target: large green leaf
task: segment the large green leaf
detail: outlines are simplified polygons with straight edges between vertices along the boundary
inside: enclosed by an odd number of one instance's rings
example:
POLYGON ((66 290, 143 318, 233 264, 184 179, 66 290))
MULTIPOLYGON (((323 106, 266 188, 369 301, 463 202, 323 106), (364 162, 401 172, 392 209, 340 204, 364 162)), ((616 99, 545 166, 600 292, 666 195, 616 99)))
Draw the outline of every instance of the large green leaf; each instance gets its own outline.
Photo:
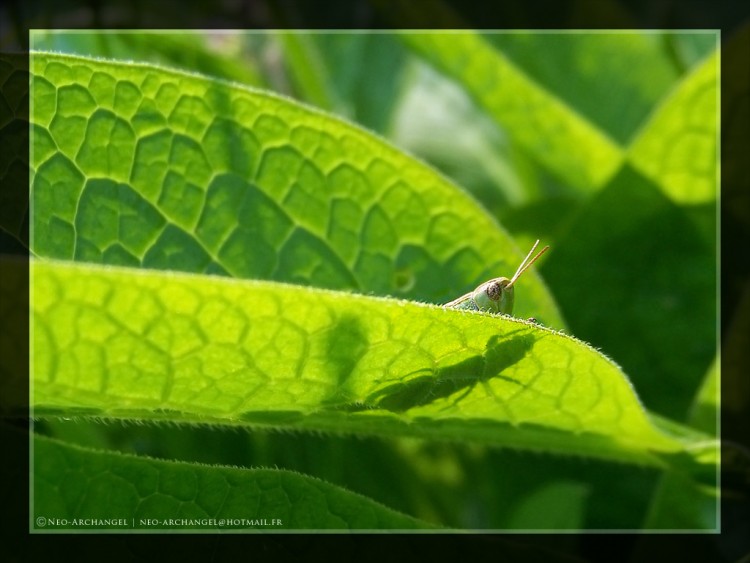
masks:
MULTIPOLYGON (((145 65, 106 62, 51 54, 35 54, 32 61, 33 129, 33 250, 40 256, 294 282, 336 289, 352 289, 412 298, 448 301, 490 277, 513 272, 522 256, 501 228, 467 196, 432 170, 357 127, 271 94, 145 65)), ((530 274, 519 281, 518 316, 533 316, 552 326, 563 326, 554 303, 539 279, 530 274)))
POLYGON ((50 262, 34 263, 33 326, 33 396, 36 416, 69 415, 253 425, 302 429, 471 440, 491 444, 576 454, 662 466, 666 457, 683 451, 682 441, 654 429, 622 371, 582 342, 525 321, 404 302, 263 282, 240 282, 213 277, 50 262))
POLYGON ((258 531, 308 529, 403 529, 428 528, 426 524, 387 508, 371 500, 314 478, 276 469, 245 469, 174 462, 79 448, 36 435, 33 441, 34 463, 34 504, 32 516, 32 530, 43 531, 108 529, 113 530, 231 530, 258 531))

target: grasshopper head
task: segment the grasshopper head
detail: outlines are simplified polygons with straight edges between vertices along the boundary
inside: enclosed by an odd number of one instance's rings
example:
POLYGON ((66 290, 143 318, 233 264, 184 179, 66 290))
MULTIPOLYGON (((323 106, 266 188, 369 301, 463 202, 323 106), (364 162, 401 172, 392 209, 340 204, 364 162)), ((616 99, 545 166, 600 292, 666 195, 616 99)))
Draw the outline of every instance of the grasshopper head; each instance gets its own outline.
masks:
POLYGON ((504 277, 499 277, 484 283, 475 290, 474 299, 480 310, 496 313, 511 314, 512 312, 514 300, 514 288, 511 279, 504 277))
POLYGON ((548 250, 550 246, 546 246, 532 259, 533 253, 540 242, 537 240, 514 274, 512 278, 503 277, 495 278, 482 284, 472 291, 443 306, 451 308, 474 310, 511 315, 514 302, 514 285, 521 275, 541 256, 548 250))
POLYGON ((514 284, 525 271, 541 256, 550 248, 546 245, 534 258, 530 258, 540 242, 537 240, 528 254, 524 259, 513 276, 512 278, 502 277, 496 278, 484 283, 476 289, 473 295, 474 300, 480 310, 510 315, 512 312, 514 301, 514 284))

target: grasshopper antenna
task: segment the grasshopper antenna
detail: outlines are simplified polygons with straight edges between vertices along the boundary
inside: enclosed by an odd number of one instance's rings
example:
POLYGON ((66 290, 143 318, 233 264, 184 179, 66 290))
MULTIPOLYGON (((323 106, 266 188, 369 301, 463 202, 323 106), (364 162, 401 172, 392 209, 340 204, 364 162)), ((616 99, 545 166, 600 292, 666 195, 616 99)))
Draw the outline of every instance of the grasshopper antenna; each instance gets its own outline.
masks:
POLYGON ((506 287, 511 287, 524 272, 536 261, 550 248, 547 244, 532 260, 530 258, 539 244, 539 239, 534 244, 529 252, 519 266, 517 270, 506 287))

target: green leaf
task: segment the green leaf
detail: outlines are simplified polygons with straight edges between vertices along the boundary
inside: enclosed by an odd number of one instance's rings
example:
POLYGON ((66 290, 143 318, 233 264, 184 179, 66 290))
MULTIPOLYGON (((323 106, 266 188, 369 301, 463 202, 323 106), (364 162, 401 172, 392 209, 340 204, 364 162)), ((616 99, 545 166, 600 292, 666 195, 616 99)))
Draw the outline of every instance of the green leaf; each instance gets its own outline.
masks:
POLYGON ((719 490, 712 487, 701 486, 683 474, 676 472, 667 472, 652 498, 652 505, 643 524, 647 529, 664 530, 690 529, 699 530, 712 529, 718 532, 717 519, 719 503, 719 490))
POLYGON ((303 93, 302 97, 317 107, 331 111, 338 105, 335 100, 335 96, 331 88, 330 79, 327 75, 328 71, 323 62, 316 44, 310 36, 303 33, 280 31, 275 34, 284 50, 286 60, 289 66, 290 75, 298 89, 303 93))
POLYGON ((515 141, 566 184, 587 191, 605 186, 626 159, 677 202, 693 204, 716 200, 718 57, 715 34, 704 32, 658 36, 605 34, 575 35, 515 33, 481 35, 471 32, 456 34, 405 33, 402 38, 429 62, 460 84, 515 141), (677 77, 683 63, 675 64, 674 57, 694 60, 696 51, 704 56, 663 100, 658 99, 677 77), (692 44, 695 52, 684 57, 672 51, 692 44), (635 67, 631 73, 618 73, 617 69, 635 67), (655 47, 659 41, 664 42, 661 50, 655 47))
POLYGON ((604 32, 570 33, 562 31, 541 33, 519 32, 482 34, 484 38, 507 57, 532 79, 582 116, 597 126, 621 146, 626 146, 656 105, 680 77, 681 68, 676 67, 671 53, 664 45, 665 41, 677 36, 671 32, 661 33, 604 32))
MULTIPOLYGON (((33 247, 39 256, 161 269, 223 274, 243 278, 265 279, 447 302, 487 279, 513 272, 523 256, 502 229, 465 194, 432 170, 357 127, 272 94, 145 65, 118 63, 49 54, 35 54, 32 61, 33 129, 33 247)), ((549 326, 564 326, 553 301, 538 277, 531 273, 519 281, 518 316, 534 316, 549 326)))
POLYGON ((388 135, 394 118, 393 113, 398 106, 403 90, 404 62, 409 59, 403 45, 395 35, 379 33, 310 33, 307 37, 321 56, 326 68, 326 76, 330 81, 328 87, 333 90, 337 102, 336 113, 345 116, 375 132, 388 135))
POLYGON ((551 530, 573 529, 577 530, 582 528, 584 502, 587 492, 583 486, 577 483, 557 482, 541 488, 527 497, 515 511, 509 527, 513 529, 524 530, 539 528, 551 530), (571 521, 570 514, 572 506, 575 517, 571 521))
POLYGON ((621 370, 582 342, 522 320, 398 301, 263 282, 239 282, 218 277, 38 261, 34 263, 33 334, 34 412, 36 416, 70 415, 243 425, 463 440, 663 466, 666 457, 684 451, 683 442, 654 428, 621 370))
POLYGON ((717 436, 717 424, 720 411, 720 358, 717 356, 705 376, 702 384, 692 406, 689 418, 690 425, 697 429, 710 435, 717 436))
MULTIPOLYGON (((461 476, 465 470, 455 458, 456 449, 465 446, 404 438, 384 439, 378 436, 267 431, 257 429, 238 431, 236 427, 223 425, 131 424, 102 424, 98 419, 77 417, 73 419, 43 419, 34 424, 36 431, 50 437, 87 448, 116 450, 121 453, 202 464, 242 467, 276 467, 315 477, 365 496, 400 512, 447 527, 464 528, 472 526, 461 516, 474 501, 473 482, 466 483, 461 476)), ((629 467, 599 462, 598 467, 629 467)), ((474 450, 483 448, 473 445, 474 450)))
POLYGON ((397 101, 389 133, 398 145, 407 148, 434 165, 472 193, 489 212, 497 216, 498 211, 539 196, 539 172, 533 161, 513 144, 497 127, 482 108, 478 107, 460 87, 440 74, 430 66, 415 60, 411 57, 401 72, 403 94, 397 101))
POLYGON ((456 34, 428 33, 409 33, 401 36, 407 43, 443 72, 459 81, 481 106, 508 132, 511 137, 550 170, 570 185, 583 191, 592 191, 604 184, 617 170, 623 160, 622 150, 603 132, 533 80, 502 53, 494 48, 479 34, 469 31, 456 34))
MULTIPOLYGON (((702 529, 719 528, 717 517, 719 506, 720 491, 718 487, 719 466, 717 462, 711 485, 700 485, 684 474, 676 471, 665 472, 654 495, 644 526, 650 529, 676 529, 685 528, 702 529)), ((711 367, 705 375, 703 383, 693 402, 688 423, 712 436, 716 435, 718 417, 719 385, 719 362, 717 357, 711 367)), ((713 456, 718 462, 720 458, 718 441, 703 449, 703 454, 696 453, 696 455, 713 456)), ((729 461, 725 453, 724 459, 728 466, 729 461)))
POLYGON ((33 442, 34 454, 34 504, 32 518, 34 531, 58 531, 62 529, 158 530, 171 529, 270 531, 305 529, 404 529, 426 528, 430 526, 359 495, 311 477, 276 469, 245 469, 167 461, 85 449, 35 435, 33 442), (83 524, 75 524, 74 519, 84 520, 83 524))
POLYGON ((677 202, 693 204, 717 200, 717 163, 718 91, 717 87, 718 51, 714 52, 698 64, 656 111, 629 149, 629 158, 633 165, 659 185, 669 197, 677 202))
MULTIPOLYGON (((554 252, 550 252, 540 268, 556 289, 556 295, 574 334, 607 352, 632 379, 648 409, 679 420, 684 420, 695 393, 716 352, 716 249, 714 240, 705 238, 688 215, 653 183, 626 165, 617 176, 579 211, 560 236, 554 252)), ((715 209, 708 206, 699 210, 710 221, 715 219, 715 209)))

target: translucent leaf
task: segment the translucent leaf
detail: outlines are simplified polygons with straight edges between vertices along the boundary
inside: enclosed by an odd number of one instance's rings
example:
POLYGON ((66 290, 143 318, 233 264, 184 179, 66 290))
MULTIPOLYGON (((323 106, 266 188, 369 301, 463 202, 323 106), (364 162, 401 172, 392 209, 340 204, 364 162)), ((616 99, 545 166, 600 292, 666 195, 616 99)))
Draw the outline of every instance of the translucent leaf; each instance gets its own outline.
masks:
MULTIPOLYGON (((268 93, 154 67, 37 53, 33 58, 32 166, 34 170, 32 247, 39 256, 162 269, 222 274, 242 278, 269 279, 336 289, 347 289, 447 302, 489 278, 512 273, 523 256, 503 230, 464 193, 428 167, 351 124, 268 93)), ((564 326, 552 299, 540 280, 531 272, 519 281, 518 316, 534 316, 549 326, 564 326)))
POLYGON ((717 200, 717 162, 718 92, 717 88, 718 50, 714 52, 695 67, 656 111, 629 149, 629 158, 637 168, 659 185, 667 195, 677 202, 693 204, 717 200))
MULTIPOLYGON (((623 373, 602 355, 575 339, 521 320, 399 301, 269 283, 232 281, 216 277, 38 261, 34 264, 33 325, 34 401, 36 417, 58 414, 257 426, 463 440, 663 466, 663 460, 683 452, 683 436, 665 434, 653 426, 623 373)), ((684 436, 686 444, 702 437, 693 433, 684 436)))

